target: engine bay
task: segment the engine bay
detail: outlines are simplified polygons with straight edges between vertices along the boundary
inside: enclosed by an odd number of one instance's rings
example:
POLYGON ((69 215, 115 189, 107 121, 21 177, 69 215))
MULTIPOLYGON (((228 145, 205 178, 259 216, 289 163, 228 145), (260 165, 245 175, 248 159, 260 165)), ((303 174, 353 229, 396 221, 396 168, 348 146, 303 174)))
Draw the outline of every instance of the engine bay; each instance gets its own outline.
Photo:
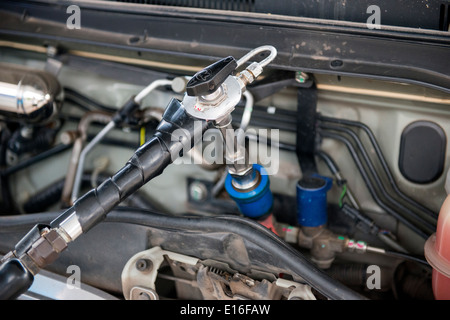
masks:
POLYGON ((0 278, 2 299, 213 300, 419 300, 450 299, 450 257, 446 257, 447 215, 450 211, 449 129, 450 121, 449 37, 442 16, 435 31, 423 21, 424 29, 404 20, 373 31, 360 21, 290 16, 285 6, 281 13, 262 0, 273 15, 258 10, 258 1, 240 2, 243 6, 214 8, 161 3, 140 4, 115 1, 6 1, 0 5, 0 122, 1 146, 0 278), (77 26, 77 7, 81 18, 77 26))

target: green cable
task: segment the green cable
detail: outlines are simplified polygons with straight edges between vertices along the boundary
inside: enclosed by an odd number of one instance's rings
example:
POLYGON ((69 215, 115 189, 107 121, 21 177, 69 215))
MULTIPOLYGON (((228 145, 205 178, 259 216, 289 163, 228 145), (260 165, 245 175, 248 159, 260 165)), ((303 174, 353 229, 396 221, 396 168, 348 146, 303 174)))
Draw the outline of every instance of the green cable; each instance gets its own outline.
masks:
POLYGON ((343 204, 343 199, 345 196, 347 191, 347 187, 346 184, 343 184, 343 186, 341 194, 339 200, 339 207, 342 208, 343 204))

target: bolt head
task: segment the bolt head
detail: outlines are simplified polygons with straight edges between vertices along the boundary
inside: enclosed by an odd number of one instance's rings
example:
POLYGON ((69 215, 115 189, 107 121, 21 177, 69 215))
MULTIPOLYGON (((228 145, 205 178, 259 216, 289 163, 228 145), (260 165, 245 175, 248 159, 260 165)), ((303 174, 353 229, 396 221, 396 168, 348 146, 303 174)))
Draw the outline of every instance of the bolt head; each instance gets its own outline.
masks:
POLYGON ((153 264, 151 260, 147 259, 139 259, 136 263, 136 269, 142 272, 147 272, 152 270, 153 264))

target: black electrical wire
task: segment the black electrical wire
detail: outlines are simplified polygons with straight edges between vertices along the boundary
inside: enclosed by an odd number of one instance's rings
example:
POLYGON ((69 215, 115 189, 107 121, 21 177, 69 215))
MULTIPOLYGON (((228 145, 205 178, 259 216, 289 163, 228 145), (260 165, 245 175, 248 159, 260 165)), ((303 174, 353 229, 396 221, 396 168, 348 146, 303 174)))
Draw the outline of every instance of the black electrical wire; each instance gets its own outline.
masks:
POLYGON ((381 229, 373 220, 363 214, 363 213, 347 204, 344 204, 342 208, 342 212, 353 219, 354 221, 359 222, 365 224, 372 234, 378 235, 381 229))
POLYGON ((399 258, 410 261, 416 262, 424 265, 428 267, 430 267, 430 264, 425 259, 421 257, 399 252, 385 250, 384 253, 384 254, 392 257, 399 258))
POLYGON ((402 192, 396 183, 393 175, 389 167, 381 149, 375 136, 372 131, 368 126, 363 123, 356 121, 327 117, 320 115, 319 118, 322 121, 330 122, 338 124, 356 127, 364 131, 368 137, 372 145, 391 186, 396 194, 405 201, 417 208, 428 215, 436 219, 438 215, 437 213, 424 206, 402 192))
POLYGON ((419 256, 392 251, 384 250, 384 254, 390 256, 397 258, 399 258, 410 261, 419 263, 426 266, 430 267, 429 263, 423 258, 419 256))
POLYGON ((388 206, 381 200, 376 192, 374 187, 356 151, 353 146, 347 138, 339 134, 323 131, 319 134, 324 138, 328 138, 332 139, 337 140, 345 144, 351 155, 371 195, 377 204, 384 210, 417 234, 424 239, 428 239, 430 234, 426 233, 412 223, 394 210, 393 210, 388 206))
POLYGON ((316 151, 316 155, 325 162, 325 163, 333 175, 334 175, 340 172, 340 170, 336 163, 331 157, 329 154, 321 150, 317 150, 319 151, 316 151))
POLYGON ((386 190, 366 150, 358 136, 350 129, 346 127, 336 126, 324 124, 320 124, 320 128, 330 130, 342 132, 350 136, 356 143, 356 145, 360 152, 374 180, 376 185, 383 195, 387 201, 399 210, 399 212, 402 212, 419 223, 422 226, 429 230, 430 234, 435 231, 436 227, 436 221, 434 221, 434 224, 430 223, 417 214, 412 210, 408 208, 398 201, 391 196, 386 190))
MULTIPOLYGON (((22 170, 50 157, 56 155, 65 151, 71 148, 72 144, 58 144, 58 145, 37 155, 27 159, 17 164, 0 171, 0 176, 8 176, 22 170)), ((123 141, 118 139, 110 138, 106 138, 99 142, 101 144, 119 146, 129 148, 134 150, 138 148, 138 144, 134 144, 127 141, 123 141)), ((96 135, 88 135, 87 141, 90 141, 96 135)))
POLYGON ((366 252, 371 253, 380 254, 409 261, 418 263, 424 265, 428 267, 431 267, 424 257, 416 255, 394 251, 391 251, 379 248, 368 246, 367 247, 366 252))
MULTIPOLYGON (((245 218, 234 216, 210 217, 182 217, 163 215, 150 211, 139 209, 116 207, 106 217, 104 222, 121 223, 128 223, 152 228, 206 233, 221 232, 233 233, 239 235, 246 240, 256 244, 271 254, 274 260, 300 277, 313 288, 326 297, 333 300, 365 300, 365 297, 357 293, 331 277, 307 259, 298 251, 293 248, 269 230, 258 223, 245 218)), ((59 215, 45 212, 44 214, 26 215, 18 217, 0 217, 0 226, 7 228, 7 232, 38 223, 45 223, 59 215)))
MULTIPOLYGON (((387 234, 383 234, 381 231, 382 228, 375 223, 371 218, 367 216, 362 212, 354 207, 346 203, 344 203, 341 209, 343 213, 350 217, 353 221, 362 223, 366 226, 370 233, 376 234, 378 238, 390 247, 400 252, 407 253, 405 249, 387 234)), ((317 150, 316 154, 326 163, 330 170, 334 175, 339 174, 340 170, 338 166, 331 156, 327 153, 321 150, 317 150)))
POLYGON ((64 99, 78 105, 84 109, 91 111, 93 110, 86 106, 90 106, 94 108, 94 109, 101 110, 112 113, 114 113, 119 109, 104 105, 84 95, 73 89, 66 87, 64 89, 64 99))
POLYGON ((60 144, 35 156, 27 159, 15 165, 9 167, 1 171, 0 174, 2 176, 8 176, 21 170, 39 162, 62 152, 71 148, 71 144, 65 145, 67 144, 60 144))

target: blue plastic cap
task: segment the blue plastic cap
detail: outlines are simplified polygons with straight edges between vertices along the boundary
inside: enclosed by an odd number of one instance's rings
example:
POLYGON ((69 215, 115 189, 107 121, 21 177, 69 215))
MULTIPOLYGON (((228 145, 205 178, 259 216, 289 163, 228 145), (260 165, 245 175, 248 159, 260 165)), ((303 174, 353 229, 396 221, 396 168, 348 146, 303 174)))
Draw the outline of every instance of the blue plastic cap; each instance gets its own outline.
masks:
POLYGON ((327 192, 332 186, 332 179, 317 175, 311 175, 313 176, 306 177, 299 181, 297 185, 297 220, 299 225, 307 227, 317 227, 327 223, 327 192))
POLYGON ((271 212, 273 204, 273 196, 270 189, 270 181, 265 168, 257 164, 253 164, 253 170, 257 170, 260 174, 261 178, 258 186, 250 191, 240 191, 235 189, 232 184, 232 177, 229 173, 225 181, 225 188, 229 195, 236 203, 240 211, 244 216, 255 219, 271 212))

